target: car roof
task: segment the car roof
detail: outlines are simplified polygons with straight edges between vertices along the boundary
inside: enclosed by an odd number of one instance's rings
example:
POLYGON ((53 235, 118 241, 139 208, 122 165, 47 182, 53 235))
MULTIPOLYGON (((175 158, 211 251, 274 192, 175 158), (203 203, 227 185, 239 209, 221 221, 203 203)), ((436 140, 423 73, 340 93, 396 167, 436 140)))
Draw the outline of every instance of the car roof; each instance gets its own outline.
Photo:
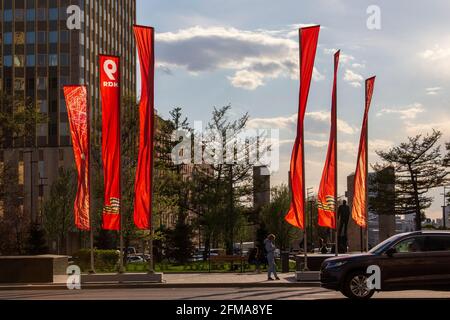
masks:
POLYGON ((420 234, 429 235, 450 235, 450 231, 442 230, 421 230, 423 231, 419 231, 408 233, 403 234, 406 235, 422 235, 420 234))

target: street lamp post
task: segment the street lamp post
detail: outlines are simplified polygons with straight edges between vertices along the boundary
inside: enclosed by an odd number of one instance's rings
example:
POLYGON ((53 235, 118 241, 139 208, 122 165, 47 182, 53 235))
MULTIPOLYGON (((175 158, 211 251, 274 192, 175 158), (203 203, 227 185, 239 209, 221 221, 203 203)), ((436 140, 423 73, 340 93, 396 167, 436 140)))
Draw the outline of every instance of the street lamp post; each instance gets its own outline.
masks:
POLYGON ((33 169, 33 165, 39 161, 33 161, 33 150, 28 150, 30 151, 23 151, 23 154, 30 154, 30 211, 31 221, 36 224, 36 220, 34 216, 34 184, 33 169))
POLYGON ((449 190, 450 188, 450 186, 444 186, 443 201, 443 207, 442 205, 443 213, 443 229, 446 230, 447 228, 446 214, 447 204, 447 200, 446 196, 447 196, 446 190, 449 190))

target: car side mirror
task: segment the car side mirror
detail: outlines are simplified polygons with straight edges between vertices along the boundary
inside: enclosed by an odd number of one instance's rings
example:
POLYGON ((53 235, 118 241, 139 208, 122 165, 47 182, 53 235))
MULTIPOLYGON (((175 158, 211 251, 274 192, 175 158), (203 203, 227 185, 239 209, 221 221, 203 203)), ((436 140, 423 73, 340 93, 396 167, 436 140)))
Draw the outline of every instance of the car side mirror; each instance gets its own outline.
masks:
POLYGON ((386 255, 389 257, 393 257, 394 254, 398 252, 397 251, 395 248, 391 248, 386 251, 386 255))

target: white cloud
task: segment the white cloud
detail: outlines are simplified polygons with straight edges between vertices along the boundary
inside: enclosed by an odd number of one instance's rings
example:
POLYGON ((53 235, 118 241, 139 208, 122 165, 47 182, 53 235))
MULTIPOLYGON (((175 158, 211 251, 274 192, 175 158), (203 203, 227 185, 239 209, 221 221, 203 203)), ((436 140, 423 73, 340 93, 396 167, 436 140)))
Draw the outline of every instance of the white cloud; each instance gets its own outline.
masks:
MULTIPOLYGON (((296 113, 294 115, 286 117, 260 118, 250 119, 247 126, 251 129, 267 129, 274 128, 296 130, 298 117, 296 113)), ((331 116, 329 112, 321 111, 316 112, 307 112, 305 116, 306 128, 308 132, 313 134, 318 133, 329 132, 330 124, 330 118, 331 116)), ((338 132, 350 135, 355 134, 356 129, 346 122, 338 118, 338 132)))
POLYGON ((247 124, 248 128, 253 129, 270 129, 268 128, 291 129, 296 127, 298 117, 296 113, 293 116, 287 117, 262 118, 258 118, 250 119, 247 124))
POLYGON ((428 49, 421 53, 422 58, 423 58, 429 61, 436 61, 444 59, 448 59, 450 56, 450 48, 443 48, 439 45, 435 45, 432 49, 428 49))
POLYGON ((353 71, 349 69, 346 69, 345 73, 344 78, 345 81, 349 82, 350 85, 356 88, 358 88, 362 86, 361 82, 364 80, 363 76, 359 74, 358 74, 353 71))
POLYGON ((365 64, 357 63, 353 63, 352 66, 354 68, 365 68, 365 64))
MULTIPOLYGON (((183 68, 193 73, 208 72, 223 69, 235 72, 228 78, 233 86, 250 90, 263 86, 268 80, 283 77, 289 77, 293 79, 298 79, 298 41, 287 37, 293 29, 281 30, 260 30, 249 31, 223 27, 202 27, 198 26, 174 32, 157 33, 158 63, 167 66, 183 68)), ((320 81, 325 78, 315 67, 313 77, 314 81, 320 81)))
MULTIPOLYGON (((328 112, 322 111, 318 111, 320 112, 312 112, 306 113, 306 117, 323 122, 330 123, 331 119, 331 114, 328 112)), ((350 134, 350 135, 355 133, 356 129, 350 125, 346 122, 340 119, 337 120, 338 129, 341 133, 350 134)))
POLYGON ((437 95, 442 89, 442 87, 432 87, 430 88, 426 88, 426 94, 429 95, 437 95))
POLYGON ((421 58, 422 66, 423 70, 428 73, 432 73, 440 77, 450 77, 450 47, 443 47, 440 45, 435 45, 435 46, 419 53, 419 57, 421 58))
POLYGON ((262 85, 263 85, 263 81, 264 77, 262 74, 255 72, 250 72, 247 70, 239 70, 241 71, 237 71, 235 75, 231 77, 228 77, 234 87, 242 88, 246 89, 253 90, 262 85))
POLYGON ((381 110, 381 111, 377 113, 377 117, 380 117, 386 115, 399 115, 401 119, 406 120, 410 119, 414 119, 421 113, 425 112, 424 108, 423 107, 420 103, 414 103, 414 104, 401 108, 385 108, 381 110))
POLYGON ((446 140, 449 136, 448 129, 450 126, 450 118, 442 118, 444 119, 433 121, 416 123, 418 122, 406 122, 406 130, 408 135, 424 134, 432 132, 433 129, 438 130, 444 133, 446 140))

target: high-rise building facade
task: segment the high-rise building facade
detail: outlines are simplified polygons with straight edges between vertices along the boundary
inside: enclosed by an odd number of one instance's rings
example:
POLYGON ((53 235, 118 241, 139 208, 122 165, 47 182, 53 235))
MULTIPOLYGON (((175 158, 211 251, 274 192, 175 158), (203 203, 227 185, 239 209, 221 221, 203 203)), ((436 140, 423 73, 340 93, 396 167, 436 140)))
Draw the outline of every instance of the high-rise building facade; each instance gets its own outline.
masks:
MULTIPOLYGON (((67 84, 86 84, 89 90, 93 131, 91 135, 93 140, 100 143, 101 107, 99 99, 99 77, 98 54, 108 54, 121 56, 122 96, 136 95, 136 53, 132 26, 136 21, 136 0, 0 0, 0 86, 4 94, 12 96, 14 100, 22 99, 30 101, 46 117, 46 121, 32 129, 35 135, 26 141, 14 141, 0 147, 0 162, 17 163, 17 181, 23 190, 23 210, 29 214, 32 220, 39 218, 41 201, 48 196, 52 182, 58 177, 58 167, 73 167, 73 157, 67 111, 63 94, 62 87, 67 84)), ((15 112, 11 106, 2 105, 2 112, 15 112)))

